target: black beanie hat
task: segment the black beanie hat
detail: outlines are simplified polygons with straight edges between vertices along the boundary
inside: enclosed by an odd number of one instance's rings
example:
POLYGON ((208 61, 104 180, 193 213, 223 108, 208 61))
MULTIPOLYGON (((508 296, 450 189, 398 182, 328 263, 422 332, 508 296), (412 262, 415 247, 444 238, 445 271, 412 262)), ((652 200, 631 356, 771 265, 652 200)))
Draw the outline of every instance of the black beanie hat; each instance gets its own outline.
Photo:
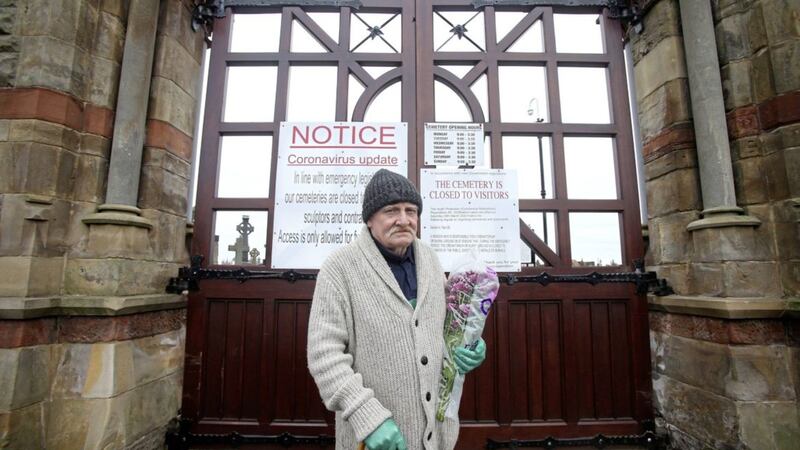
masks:
POLYGON ((402 202, 407 202, 415 204, 421 214, 422 208, 422 200, 416 189, 407 178, 403 176, 385 169, 380 169, 375 173, 365 189, 363 197, 362 210, 362 218, 365 223, 369 220, 372 215, 384 206, 402 202))

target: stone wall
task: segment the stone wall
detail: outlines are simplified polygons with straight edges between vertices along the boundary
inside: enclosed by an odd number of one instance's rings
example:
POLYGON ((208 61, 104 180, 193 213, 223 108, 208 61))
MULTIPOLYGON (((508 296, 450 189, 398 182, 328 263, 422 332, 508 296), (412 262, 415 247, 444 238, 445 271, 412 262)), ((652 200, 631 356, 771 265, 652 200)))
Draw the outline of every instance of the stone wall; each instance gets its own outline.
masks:
POLYGON ((797 225, 800 214, 800 158, 800 18, 800 3, 795 0, 753 2, 751 6, 741 2, 719 1, 714 10, 727 115, 739 204, 746 207, 750 213, 762 220, 764 238, 772 253, 767 255, 769 261, 758 270, 779 275, 771 280, 779 286, 777 295, 800 296, 800 250, 797 225))
POLYGON ((105 201, 130 0, 0 0, 0 385, 14 387, 0 391, 0 447, 20 449, 63 448, 151 448, 163 440, 165 424, 176 415, 180 404, 185 326, 185 297, 165 294, 166 281, 188 262, 186 205, 203 36, 190 30, 191 1, 161 0, 137 206, 147 227, 87 221, 105 201))
POLYGON ((797 394, 800 390, 800 332, 796 320, 764 319, 728 320, 684 314, 675 314, 653 311, 650 316, 654 401, 661 428, 669 434, 672 449, 734 448, 749 449, 794 449, 799 435, 797 394))
POLYGON ((0 392, 0 444, 15 449, 128 448, 154 430, 160 430, 175 415, 180 404, 185 326, 185 310, 178 309, 112 317, 52 317, 36 319, 0 321, 0 381, 9 388, 0 392))
POLYGON ((740 448, 763 449, 790 448, 800 437, 798 407, 800 360, 797 311, 800 282, 800 158, 800 1, 711 1, 712 6, 737 202, 747 215, 760 219, 760 225, 687 230, 687 226, 699 219, 704 208, 678 0, 640 2, 646 12, 643 33, 631 36, 644 155, 649 214, 648 266, 669 282, 676 295, 651 298, 651 341, 657 413, 675 448, 740 448))

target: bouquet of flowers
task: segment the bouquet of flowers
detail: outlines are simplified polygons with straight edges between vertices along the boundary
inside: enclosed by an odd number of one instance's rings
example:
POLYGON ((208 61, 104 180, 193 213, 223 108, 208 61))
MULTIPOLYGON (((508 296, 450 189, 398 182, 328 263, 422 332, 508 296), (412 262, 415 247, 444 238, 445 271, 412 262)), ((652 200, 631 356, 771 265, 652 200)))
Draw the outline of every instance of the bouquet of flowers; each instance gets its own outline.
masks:
POLYGON ((445 288, 447 309, 444 325, 445 352, 440 380, 436 416, 438 421, 443 421, 445 417, 457 419, 461 395, 463 390, 464 376, 458 372, 454 359, 455 349, 461 346, 474 349, 480 339, 489 310, 493 303, 499 288, 497 273, 485 264, 479 261, 475 255, 471 255, 470 260, 458 265, 449 275, 445 288))

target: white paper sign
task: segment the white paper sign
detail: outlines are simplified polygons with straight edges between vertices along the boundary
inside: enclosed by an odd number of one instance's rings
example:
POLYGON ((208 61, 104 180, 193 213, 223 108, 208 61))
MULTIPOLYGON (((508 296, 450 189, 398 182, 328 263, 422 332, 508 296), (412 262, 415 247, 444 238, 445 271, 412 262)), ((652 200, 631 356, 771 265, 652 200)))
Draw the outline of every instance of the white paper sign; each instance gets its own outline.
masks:
POLYGON ((455 123, 425 123, 424 140, 424 155, 425 165, 448 166, 455 166, 466 165, 479 166, 484 164, 484 152, 483 147, 484 141, 483 124, 455 123))
POLYGON ((421 169, 421 193, 423 200, 423 209, 421 219, 421 238, 435 250, 445 270, 450 271, 459 258, 471 250, 477 250, 479 257, 498 272, 520 272, 520 241, 517 174, 515 170, 501 169, 460 169, 447 170, 421 169))
POLYGON ((382 168, 407 176, 407 123, 328 122, 324 123, 283 123, 280 127, 278 155, 276 171, 276 184, 271 268, 318 269, 330 252, 355 240, 363 225, 361 216, 363 189, 376 171, 382 168))

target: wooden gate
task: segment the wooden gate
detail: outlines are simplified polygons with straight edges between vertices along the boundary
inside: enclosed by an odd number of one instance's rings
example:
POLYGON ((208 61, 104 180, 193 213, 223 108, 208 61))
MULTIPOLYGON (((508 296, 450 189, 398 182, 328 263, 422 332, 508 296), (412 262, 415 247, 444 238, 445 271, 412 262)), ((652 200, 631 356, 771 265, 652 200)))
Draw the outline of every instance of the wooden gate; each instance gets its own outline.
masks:
POLYGON ((468 376, 460 412, 462 427, 458 449, 505 448, 512 439, 544 446, 566 439, 641 435, 629 442, 645 442, 652 418, 646 300, 640 290, 648 275, 630 272, 643 251, 620 26, 604 8, 541 6, 475 6, 469 1, 366 0, 359 2, 320 2, 339 6, 292 6, 228 7, 214 25, 203 133, 193 252, 193 266, 181 272, 190 285, 182 427, 173 442, 235 443, 304 448, 332 447, 333 415, 325 410, 306 367, 307 322, 314 285, 314 271, 270 272, 277 133, 281 121, 399 121, 408 122, 409 178, 417 184, 423 157, 423 123, 436 121, 484 123, 488 165, 519 170, 521 237, 525 252, 522 273, 502 274, 504 283, 484 334, 488 348, 487 362, 468 376))

